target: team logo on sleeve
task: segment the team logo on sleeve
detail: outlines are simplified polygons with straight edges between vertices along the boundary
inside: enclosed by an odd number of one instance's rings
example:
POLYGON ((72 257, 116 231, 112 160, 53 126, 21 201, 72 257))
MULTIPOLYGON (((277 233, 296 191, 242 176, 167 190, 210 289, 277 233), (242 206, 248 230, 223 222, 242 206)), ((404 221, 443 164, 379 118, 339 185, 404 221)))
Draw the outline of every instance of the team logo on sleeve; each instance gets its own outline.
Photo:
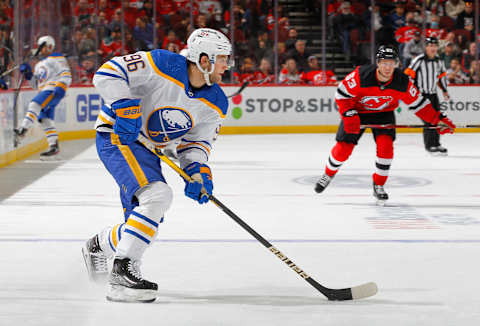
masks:
POLYGON ((46 68, 42 66, 43 67, 40 67, 36 75, 36 77, 40 84, 44 82, 47 78, 47 72, 46 68))
POLYGON ((360 102, 366 110, 377 111, 379 111, 387 107, 392 103, 393 99, 393 97, 389 96, 366 96, 361 99, 360 102))
POLYGON ((158 143, 164 143, 182 136, 188 132, 193 126, 193 120, 190 114, 186 110, 176 107, 161 107, 154 110, 147 119, 146 127, 149 138, 158 143))

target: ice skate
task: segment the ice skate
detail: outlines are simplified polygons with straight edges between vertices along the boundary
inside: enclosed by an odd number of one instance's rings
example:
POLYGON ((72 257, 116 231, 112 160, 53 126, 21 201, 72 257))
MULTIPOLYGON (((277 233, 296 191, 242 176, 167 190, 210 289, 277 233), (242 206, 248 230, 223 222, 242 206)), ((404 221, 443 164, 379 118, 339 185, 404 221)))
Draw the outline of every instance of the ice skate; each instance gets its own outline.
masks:
POLYGON ((18 146, 22 141, 25 137, 26 133, 27 133, 28 129, 21 127, 17 129, 14 129, 14 140, 15 146, 18 146))
POLYGON ((54 161, 59 160, 61 159, 59 155, 59 149, 58 142, 56 142, 52 145, 50 145, 49 149, 46 151, 41 153, 40 156, 40 160, 45 161, 54 161))
POLYGON ((442 146, 441 145, 439 146, 434 146, 426 148, 427 152, 431 154, 433 156, 447 156, 448 154, 448 150, 442 146))
POLYGON ((324 190, 329 184, 333 178, 333 176, 331 177, 326 174, 323 174, 319 180, 317 182, 315 186, 315 191, 318 193, 320 193, 324 191, 324 190))
POLYGON ((388 195, 385 191, 383 185, 376 185, 374 182, 373 184, 373 194, 374 196, 377 200, 377 205, 382 206, 384 206, 387 200, 389 199, 388 195))
POLYGON ((133 261, 129 258, 116 258, 114 261, 112 271, 109 278, 108 292, 106 297, 108 301, 123 302, 140 302, 149 303, 155 301, 157 294, 158 286, 156 283, 150 282, 142 278, 139 267, 140 263, 139 261, 133 261))
POLYGON ((108 274, 108 266, 107 257, 101 249, 99 243, 98 239, 98 235, 96 235, 87 241, 82 249, 82 253, 84 258, 89 278, 93 281, 97 283, 103 283, 107 280, 108 274))

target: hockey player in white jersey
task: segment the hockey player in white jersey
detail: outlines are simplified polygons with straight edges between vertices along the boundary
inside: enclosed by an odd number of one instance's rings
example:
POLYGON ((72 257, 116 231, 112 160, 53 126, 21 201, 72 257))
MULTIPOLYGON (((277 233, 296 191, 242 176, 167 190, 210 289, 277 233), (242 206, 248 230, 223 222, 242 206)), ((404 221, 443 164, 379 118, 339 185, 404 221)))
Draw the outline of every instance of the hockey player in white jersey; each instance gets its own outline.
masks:
POLYGON ((36 120, 41 124, 49 146, 48 150, 40 154, 40 159, 48 159, 54 157, 59 153, 58 138, 58 133, 55 126, 54 121, 55 108, 65 95, 66 90, 70 86, 72 79, 71 72, 66 58, 60 53, 54 52, 55 44, 55 40, 50 35, 39 37, 37 43, 37 47, 46 42, 46 45, 41 49, 40 54, 43 58, 36 64, 33 73, 31 67, 27 62, 20 65, 20 71, 30 83, 31 87, 40 91, 32 100, 29 104, 27 112, 19 128, 14 130, 18 142, 22 140, 36 120))
POLYGON ((227 98, 217 83, 221 81, 222 75, 230 66, 231 44, 226 36, 215 30, 204 28, 193 31, 187 41, 189 51, 187 57, 163 50, 156 50, 115 57, 101 66, 94 76, 93 83, 105 102, 96 122, 96 141, 98 155, 119 186, 121 200, 124 211, 124 223, 106 228, 86 242, 82 250, 90 277, 97 280, 107 276, 107 260, 113 257, 113 267, 108 277, 107 299, 111 301, 132 302, 150 302, 155 301, 158 285, 142 278, 139 266, 145 250, 155 239, 165 214, 172 201, 172 191, 163 177, 159 158, 143 146, 137 139, 140 133, 160 149, 172 142, 180 141, 177 151, 181 168, 195 181, 185 183, 185 195, 202 204, 209 200, 205 193, 212 194, 213 187, 211 171, 207 163, 214 139, 221 123, 227 112, 228 104, 227 98))

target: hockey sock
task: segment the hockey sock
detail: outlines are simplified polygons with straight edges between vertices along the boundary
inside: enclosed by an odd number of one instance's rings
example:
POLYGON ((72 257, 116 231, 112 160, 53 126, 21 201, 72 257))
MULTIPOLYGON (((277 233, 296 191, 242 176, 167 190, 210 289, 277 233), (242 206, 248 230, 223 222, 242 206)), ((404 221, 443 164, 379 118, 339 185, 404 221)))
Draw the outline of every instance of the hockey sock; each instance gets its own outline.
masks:
POLYGON ((377 151, 376 166, 376 170, 373 176, 373 182, 377 185, 384 185, 388 179, 389 171, 391 164, 393 160, 394 151, 393 146, 393 140, 391 136, 387 135, 380 135, 376 137, 377 151))
POLYGON ((328 161, 326 165, 325 172, 328 176, 333 177, 338 171, 343 164, 349 157, 353 150, 355 145, 350 143, 342 142, 337 142, 335 146, 332 149, 328 161))
POLYGON ((131 213, 125 225, 122 236, 116 249, 116 257, 127 257, 133 260, 140 260, 145 250, 156 237, 159 224, 163 222, 163 217, 165 212, 170 206, 172 199, 172 191, 169 186, 162 182, 154 182, 139 190, 135 195, 139 201, 139 205, 131 213))
POLYGON ((47 138, 47 143, 48 141, 49 146, 51 146, 57 143, 58 139, 58 134, 53 121, 51 119, 45 118, 41 120, 41 123, 42 127, 47 138))
POLYGON ((27 112, 22 122, 21 127, 27 129, 29 129, 36 120, 38 120, 38 114, 39 116, 41 110, 41 106, 37 103, 33 101, 29 103, 29 104, 27 112))
POLYGON ((123 235, 124 228, 126 223, 121 223, 123 224, 118 224, 112 227, 108 227, 101 231, 98 235, 98 239, 100 247, 104 253, 108 258, 112 257, 116 251, 116 248, 123 235))

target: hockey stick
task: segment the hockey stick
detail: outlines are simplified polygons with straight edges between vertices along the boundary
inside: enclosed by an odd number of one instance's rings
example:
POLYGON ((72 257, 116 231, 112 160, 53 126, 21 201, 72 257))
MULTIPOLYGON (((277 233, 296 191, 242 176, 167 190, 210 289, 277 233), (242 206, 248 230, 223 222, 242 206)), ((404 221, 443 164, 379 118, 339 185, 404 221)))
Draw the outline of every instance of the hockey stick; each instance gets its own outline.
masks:
MULTIPOLYGON (((13 114, 14 116, 14 130, 18 128, 18 118, 17 105, 19 93, 24 80, 24 74, 22 74, 14 94, 13 114)), ((32 58, 36 58, 40 52, 46 44, 46 42, 41 43, 33 55, 33 57, 27 59, 29 60, 32 58)), ((17 137, 14 137, 14 145, 15 149, 18 145, 18 142, 17 137)))
POLYGON ((249 82, 247 81, 245 82, 244 82, 238 90, 232 94, 228 96, 227 97, 227 98, 231 98, 236 96, 240 94, 249 84, 249 82))
MULTIPOLYGON (((370 128, 382 129, 413 128, 419 128, 436 129, 441 128, 446 126, 429 126, 417 124, 407 125, 403 125, 383 124, 369 124, 367 125, 360 125, 361 129, 370 128)), ((480 128, 480 125, 456 125, 456 128, 480 128)))
MULTIPOLYGON (((377 285, 372 282, 349 288, 339 289, 331 289, 323 286, 317 282, 302 269, 268 241, 259 234, 221 202, 214 195, 208 195, 210 201, 223 211, 251 235, 301 277, 330 300, 335 301, 340 301, 358 299, 369 297, 375 295, 377 292, 377 285)), ((138 138, 138 141, 168 165, 187 181, 191 182, 192 180, 180 167, 167 157, 146 138, 141 133, 138 138)))

